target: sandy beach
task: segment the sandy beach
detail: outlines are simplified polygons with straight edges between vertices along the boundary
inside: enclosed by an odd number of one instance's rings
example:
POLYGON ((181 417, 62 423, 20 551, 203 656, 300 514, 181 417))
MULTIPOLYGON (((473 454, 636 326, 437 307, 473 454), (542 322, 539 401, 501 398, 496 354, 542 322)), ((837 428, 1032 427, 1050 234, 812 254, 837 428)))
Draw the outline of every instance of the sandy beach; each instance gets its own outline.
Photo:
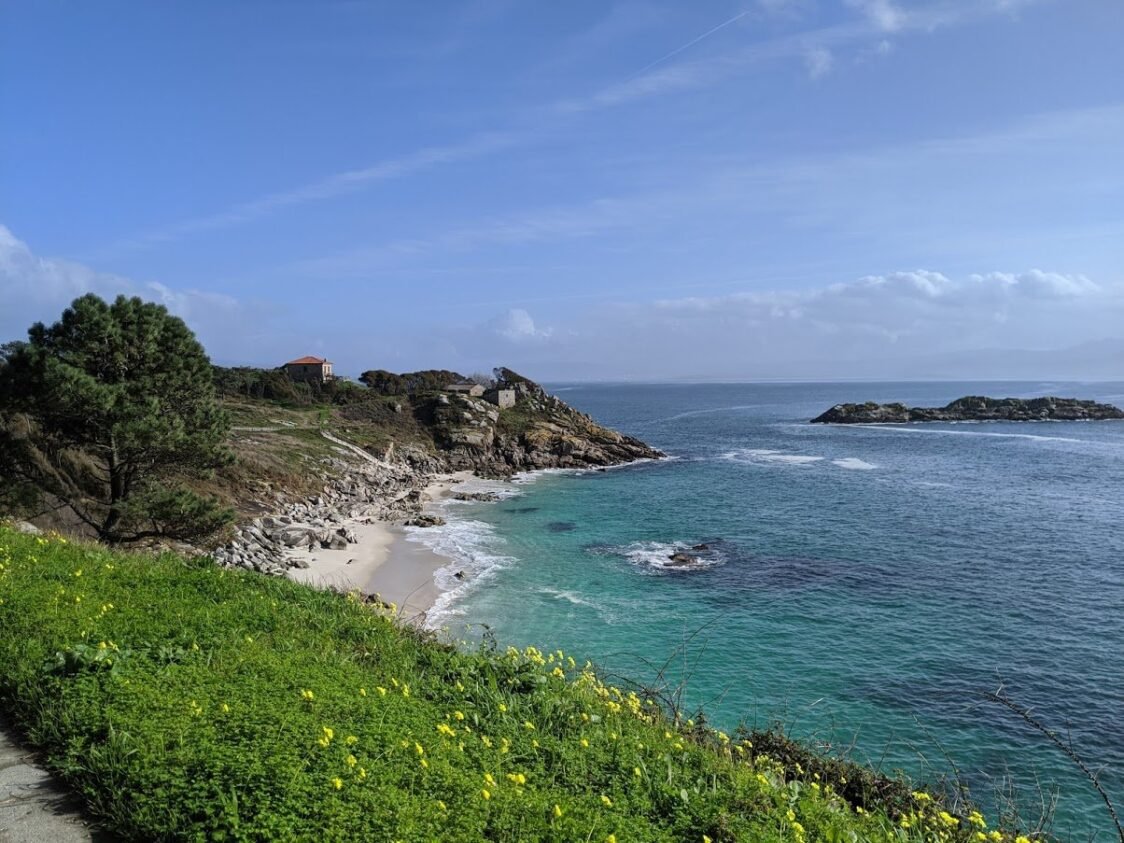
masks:
MULTIPOLYGON (((419 543, 408 540, 407 528, 383 522, 352 521, 344 525, 355 533, 359 541, 340 550, 291 551, 292 555, 308 562, 308 568, 291 568, 288 575, 294 580, 319 587, 346 591, 357 590, 367 595, 378 595, 383 602, 395 604, 403 619, 420 624, 424 623, 426 614, 441 593, 434 580, 435 572, 451 562, 419 543)), ((455 487, 473 478, 471 471, 437 477, 423 492, 423 512, 432 512, 435 503, 449 496, 455 487)))

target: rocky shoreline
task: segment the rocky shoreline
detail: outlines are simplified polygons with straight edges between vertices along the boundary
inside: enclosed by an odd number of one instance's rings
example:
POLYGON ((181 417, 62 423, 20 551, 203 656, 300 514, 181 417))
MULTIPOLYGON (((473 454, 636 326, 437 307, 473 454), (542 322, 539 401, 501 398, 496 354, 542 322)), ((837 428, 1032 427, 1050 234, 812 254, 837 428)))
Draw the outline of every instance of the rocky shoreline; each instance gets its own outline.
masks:
POLYGON ((900 403, 878 404, 874 402, 838 404, 814 419, 811 423, 850 424, 885 424, 919 422, 1009 421, 1083 421, 1124 419, 1124 411, 1112 405, 1071 398, 1045 397, 1028 399, 1006 398, 1000 399, 978 396, 966 396, 939 408, 909 407, 900 403))
MULTIPOLYGON (((427 488, 441 477, 467 471, 483 477, 508 478, 520 471, 554 468, 593 469, 665 457, 663 453, 634 438, 609 430, 525 378, 511 385, 519 397, 517 410, 502 414, 492 405, 475 398, 441 394, 430 423, 437 451, 431 452, 414 447, 390 448, 382 459, 322 429, 321 436, 333 443, 336 455, 324 461, 325 485, 321 493, 298 501, 277 498, 266 513, 236 528, 233 538, 210 553, 220 566, 244 568, 271 575, 286 575, 292 568, 309 568, 313 551, 340 551, 359 543, 356 527, 377 522, 415 527, 434 527, 445 523, 439 516, 423 511, 427 488)), ((470 502, 499 499, 491 492, 459 492, 456 497, 470 502)))
POLYGON ((292 568, 309 568, 309 550, 344 550, 359 541, 353 528, 357 524, 380 522, 398 523, 422 517, 425 489, 438 477, 437 473, 418 469, 408 463, 390 463, 371 459, 357 464, 334 458, 325 465, 330 478, 322 493, 302 501, 289 502, 278 500, 274 514, 258 517, 238 528, 229 542, 211 552, 216 563, 224 567, 240 567, 271 575, 285 575, 292 568))

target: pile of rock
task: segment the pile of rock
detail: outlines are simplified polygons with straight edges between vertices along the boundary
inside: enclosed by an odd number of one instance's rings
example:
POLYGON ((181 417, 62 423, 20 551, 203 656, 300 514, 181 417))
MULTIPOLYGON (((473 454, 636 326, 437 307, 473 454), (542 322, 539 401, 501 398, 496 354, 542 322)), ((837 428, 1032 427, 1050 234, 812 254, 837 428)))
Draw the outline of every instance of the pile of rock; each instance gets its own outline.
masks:
POLYGON ((342 550, 359 541, 350 524, 378 521, 400 521, 419 516, 422 506, 422 492, 432 476, 408 464, 371 461, 358 465, 339 459, 327 461, 329 481, 321 494, 296 502, 277 501, 275 514, 256 518, 238 529, 232 541, 212 552, 215 562, 224 567, 241 567, 272 575, 283 575, 290 567, 309 567, 309 557, 294 551, 323 549, 342 550))

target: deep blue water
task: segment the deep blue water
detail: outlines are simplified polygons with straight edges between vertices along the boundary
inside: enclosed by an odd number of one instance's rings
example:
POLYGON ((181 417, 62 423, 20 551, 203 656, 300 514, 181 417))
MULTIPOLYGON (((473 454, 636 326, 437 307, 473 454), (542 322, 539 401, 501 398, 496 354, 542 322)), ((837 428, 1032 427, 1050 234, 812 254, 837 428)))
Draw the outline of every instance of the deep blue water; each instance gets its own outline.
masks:
POLYGON ((870 400, 939 406, 964 394, 1077 396, 1124 405, 1124 384, 854 383, 850 384, 556 385, 554 392, 603 423, 639 437, 672 455, 672 460, 601 472, 541 475, 498 504, 450 506, 451 524, 429 540, 479 575, 447 605, 443 623, 492 628, 501 643, 564 649, 624 675, 651 682, 663 667, 672 685, 684 682, 687 705, 704 707, 714 725, 785 723, 791 731, 838 747, 854 744, 857 757, 931 781, 955 763, 978 801, 994 813, 993 791, 1012 778, 1031 815, 1039 781, 1060 791, 1055 830, 1064 837, 1113 839, 1103 804, 1070 762, 1012 714, 981 696, 1000 687, 1047 725, 1066 734, 1090 764, 1103 765, 1102 784, 1124 804, 1124 423, 1008 423, 858 427, 808 425, 807 420, 838 402, 870 400), (704 542, 710 567, 685 573, 665 569, 669 553, 704 542))

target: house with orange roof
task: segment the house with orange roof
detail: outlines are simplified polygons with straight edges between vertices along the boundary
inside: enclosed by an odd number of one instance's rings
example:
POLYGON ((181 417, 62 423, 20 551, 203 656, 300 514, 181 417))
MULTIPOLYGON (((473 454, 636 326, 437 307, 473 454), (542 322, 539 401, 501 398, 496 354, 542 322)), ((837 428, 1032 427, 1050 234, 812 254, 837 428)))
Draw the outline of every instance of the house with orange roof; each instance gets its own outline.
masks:
POLYGON ((334 378, 331 361, 313 356, 305 356, 286 363, 281 367, 294 382, 317 383, 323 383, 334 378))

